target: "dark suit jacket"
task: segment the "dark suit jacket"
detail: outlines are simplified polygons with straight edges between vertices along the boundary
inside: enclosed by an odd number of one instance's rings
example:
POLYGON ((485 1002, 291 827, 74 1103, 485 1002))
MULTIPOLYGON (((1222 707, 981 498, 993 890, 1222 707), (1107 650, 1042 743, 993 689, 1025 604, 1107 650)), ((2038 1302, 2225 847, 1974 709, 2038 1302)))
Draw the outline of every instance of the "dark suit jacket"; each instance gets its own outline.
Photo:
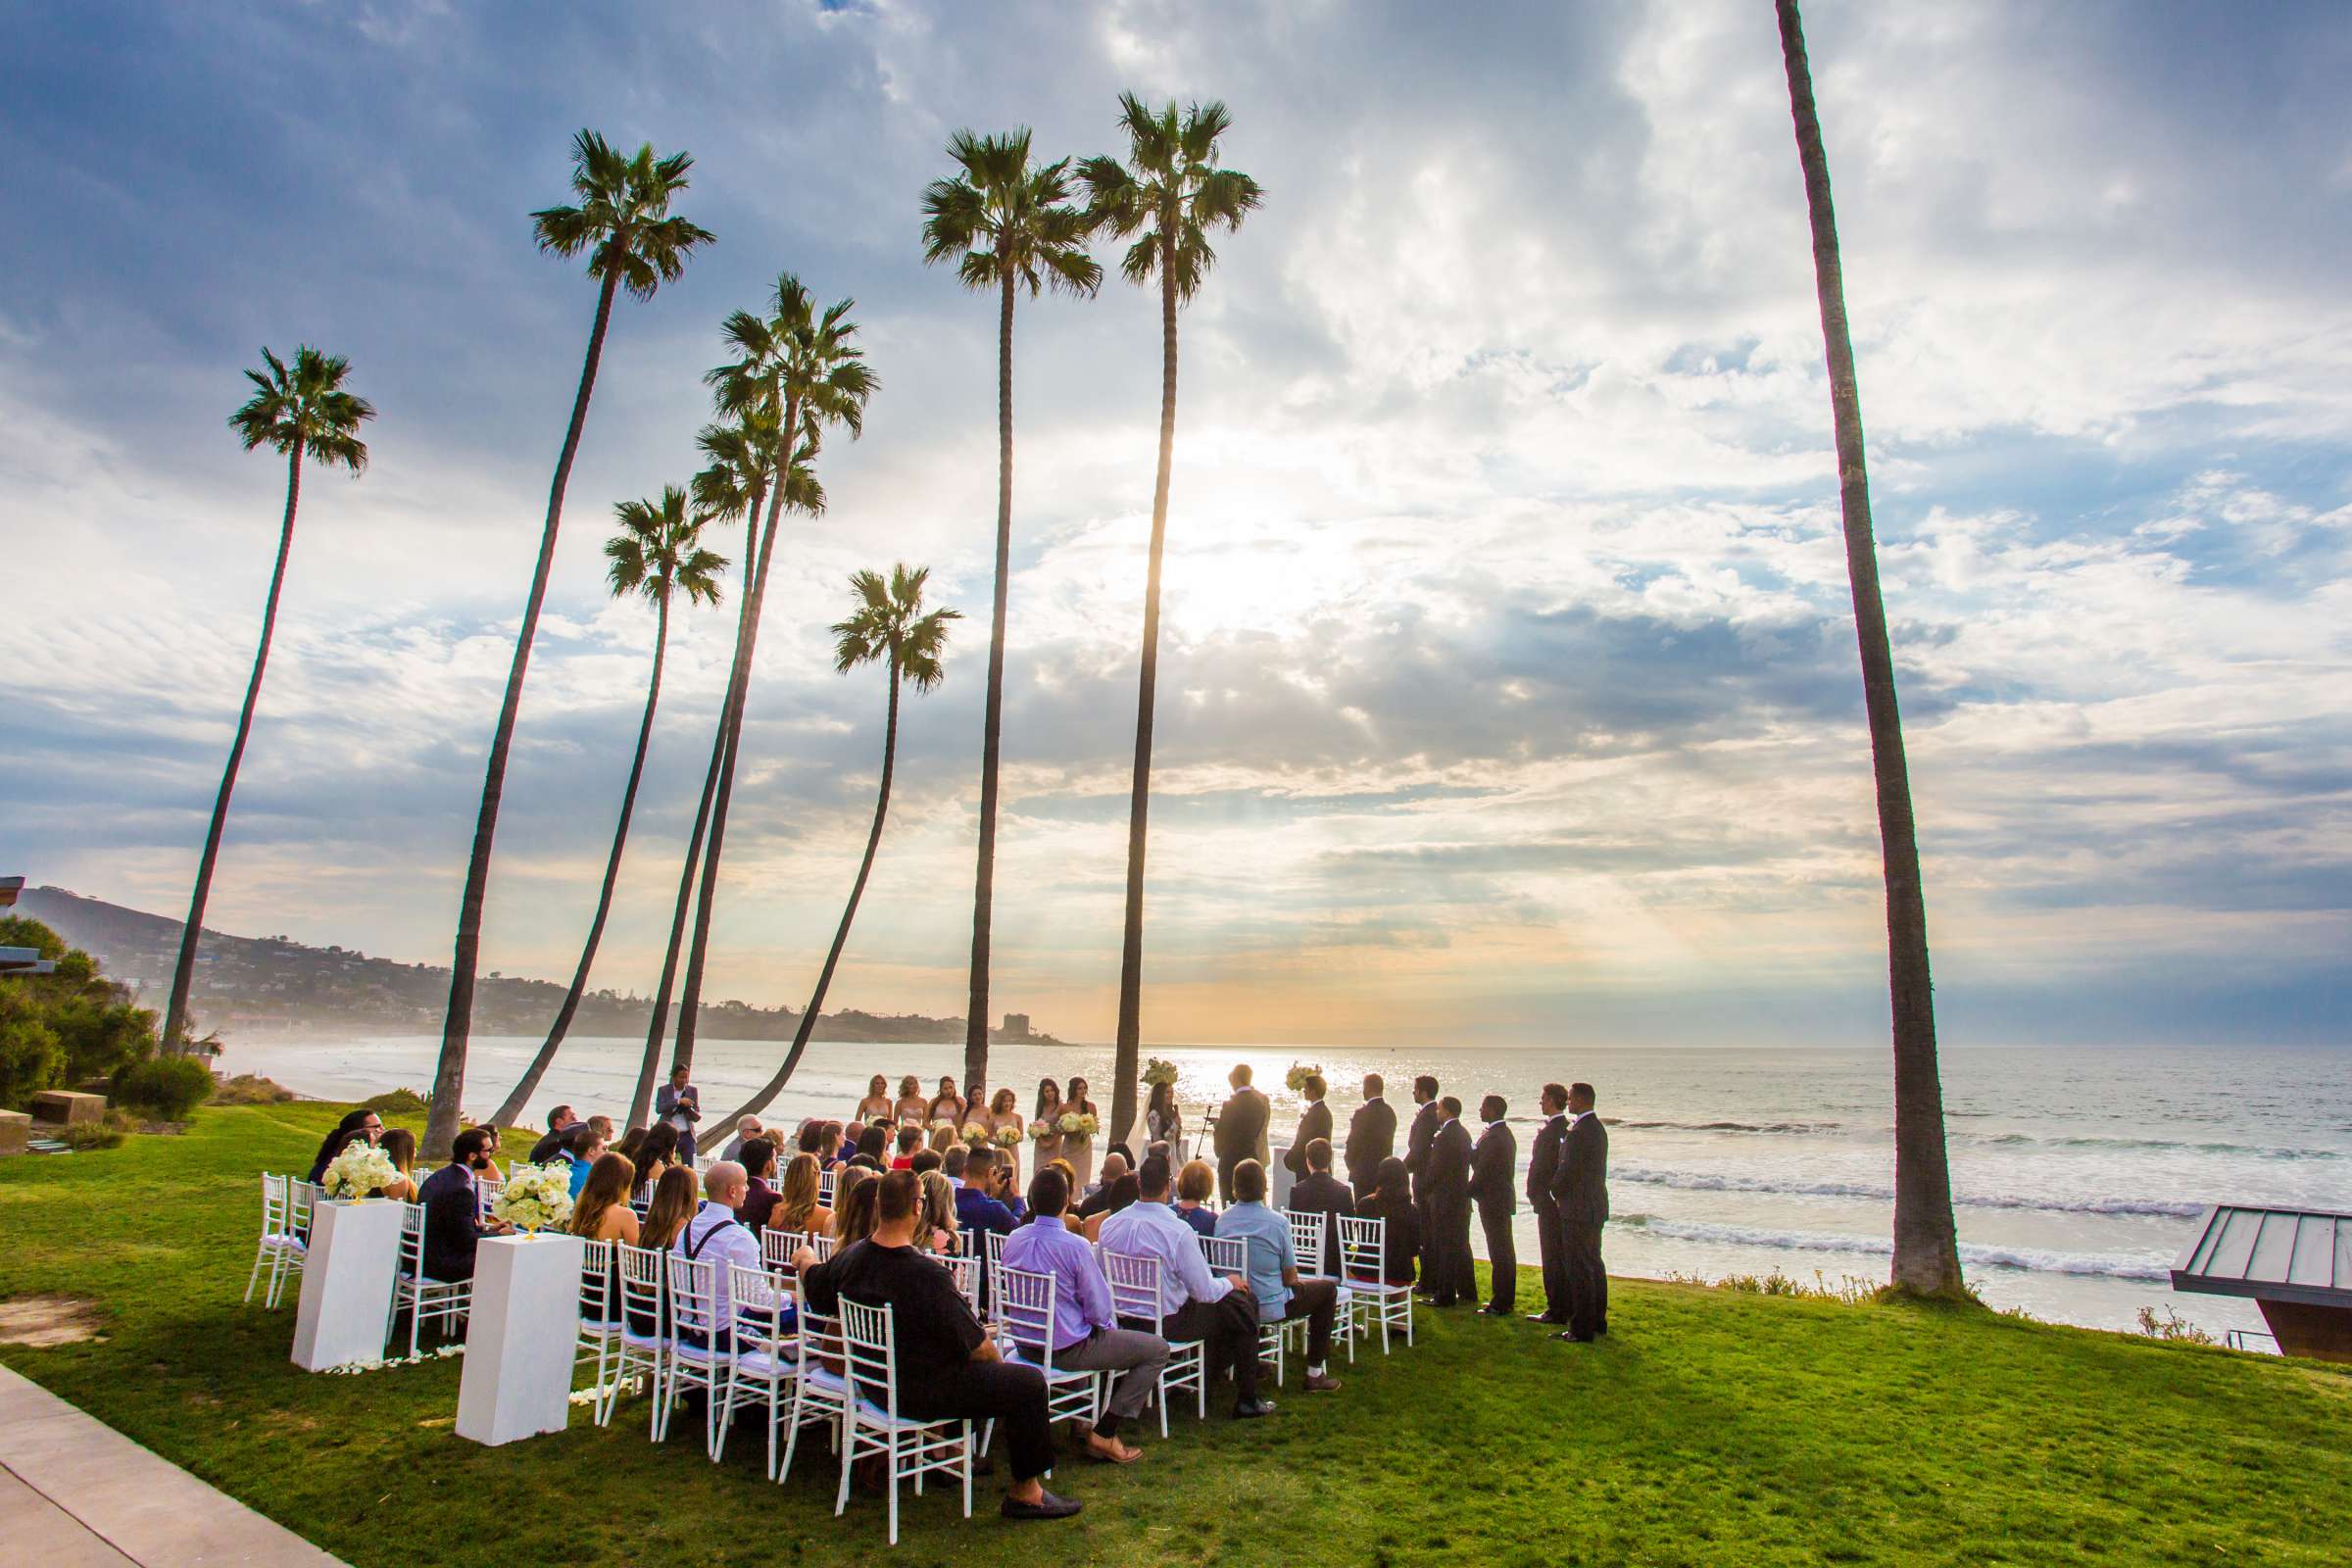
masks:
POLYGON ((1327 1104, 1319 1101, 1309 1105, 1302 1113, 1296 1136, 1283 1161, 1297 1177, 1306 1176, 1305 1147, 1315 1139, 1329 1139, 1333 1130, 1333 1119, 1327 1104))
POLYGON ((1469 1210, 1470 1185, 1473 1146, 1468 1130, 1457 1120, 1445 1123, 1431 1138, 1426 1158, 1423 1194, 1433 1215, 1467 1217, 1469 1210))
POLYGON ((1572 1229, 1580 1226, 1596 1227, 1608 1220, 1609 1211, 1605 1181, 1608 1137, 1597 1114, 1589 1114, 1576 1121, 1566 1135, 1561 1165, 1555 1177, 1553 1190, 1564 1223, 1572 1229))
POLYGON ((1395 1110, 1383 1100, 1368 1101, 1353 1112, 1345 1150, 1344 1161, 1348 1182, 1355 1187, 1367 1187, 1376 1174, 1378 1165, 1394 1153, 1396 1119, 1395 1110))
POLYGON ((427 1278, 444 1281, 471 1280, 475 1271, 476 1246, 481 1235, 478 1194, 467 1169, 452 1163, 431 1174, 420 1187, 419 1199, 424 1210, 423 1270, 427 1278))
POLYGON ((1531 1203, 1540 1211, 1555 1206, 1553 1184, 1560 1163, 1567 1123, 1565 1113, 1549 1117, 1536 1135, 1532 1150, 1526 1192, 1531 1203))
POLYGON ((1412 1179, 1412 1189, 1415 1201, 1427 1201, 1426 1183, 1432 1140, 1444 1115, 1438 1101, 1433 1100, 1422 1104, 1416 1113, 1408 1131, 1405 1164, 1412 1179))
POLYGON ((1473 1152, 1469 1185, 1471 1195, 1485 1211, 1497 1211, 1506 1215, 1516 1213, 1516 1203, 1513 1179, 1516 1154, 1516 1139, 1508 1125, 1498 1122, 1483 1131, 1473 1152))
POLYGON ((1270 1102, 1264 1094, 1251 1086, 1237 1090, 1223 1105, 1218 1119, 1215 1136, 1215 1149, 1221 1165, 1231 1165, 1247 1159, 1264 1160, 1266 1156, 1266 1132, 1270 1116, 1270 1102))
POLYGON ((1351 1190, 1327 1172, 1314 1172, 1299 1178, 1293 1186, 1290 1200, 1290 1211, 1303 1213, 1322 1213, 1326 1215, 1326 1238, 1324 1258, 1321 1265, 1326 1274, 1338 1273, 1339 1238, 1336 1216, 1354 1214, 1354 1203, 1351 1190))

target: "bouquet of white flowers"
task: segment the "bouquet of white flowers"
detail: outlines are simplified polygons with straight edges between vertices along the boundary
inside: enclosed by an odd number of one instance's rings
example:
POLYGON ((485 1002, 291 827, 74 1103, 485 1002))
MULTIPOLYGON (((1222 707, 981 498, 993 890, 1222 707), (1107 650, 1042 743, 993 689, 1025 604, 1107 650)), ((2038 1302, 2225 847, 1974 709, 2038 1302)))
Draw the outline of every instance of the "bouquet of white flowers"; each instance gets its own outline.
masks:
POLYGON ((976 1120, 965 1122, 960 1130, 959 1137, 966 1145, 977 1145, 989 1143, 991 1139, 990 1128, 984 1123, 976 1120))
POLYGON ((1091 1138, 1098 1129, 1098 1120, 1094 1115, 1072 1111, 1061 1114, 1056 1123, 1058 1130, 1067 1137, 1091 1138))
POLYGON ((553 1162, 542 1165, 517 1164, 511 1170, 507 1182, 490 1206, 493 1216, 527 1234, 566 1223, 574 1211, 569 1189, 569 1166, 553 1162))
POLYGON ((1054 1124, 1042 1119, 1031 1121, 1028 1128, 1030 1138, 1041 1141, 1055 1134, 1055 1128, 1054 1124))
POLYGON ((1147 1086, 1175 1085, 1179 1079, 1179 1070, 1174 1061, 1153 1057, 1148 1059, 1143 1070, 1142 1079, 1147 1086))
POLYGON ((991 1136, 998 1146, 1007 1149, 1015 1149, 1022 1140, 1022 1129, 1017 1126, 1008 1125, 997 1129, 991 1136))
POLYGON ((1319 1064, 1314 1066, 1306 1066, 1294 1062, 1287 1071, 1285 1080, 1287 1088, 1294 1093, 1301 1093, 1305 1091, 1307 1078, 1311 1075, 1320 1076, 1322 1070, 1319 1064))
POLYGON ((371 1196, 400 1179, 400 1173, 387 1152, 376 1146, 355 1141, 331 1161, 322 1176, 321 1188, 328 1199, 357 1199, 371 1196))

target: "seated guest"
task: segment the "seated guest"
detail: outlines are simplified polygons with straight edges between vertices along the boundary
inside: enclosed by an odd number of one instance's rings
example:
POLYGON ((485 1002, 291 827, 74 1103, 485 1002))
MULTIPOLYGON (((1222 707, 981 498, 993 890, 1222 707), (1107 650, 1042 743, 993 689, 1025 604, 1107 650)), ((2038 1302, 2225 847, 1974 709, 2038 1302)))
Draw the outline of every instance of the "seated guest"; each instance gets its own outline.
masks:
POLYGON ((890 1133, 881 1124, 865 1126, 858 1135, 855 1149, 849 1157, 869 1160, 876 1169, 884 1168, 890 1152, 890 1133))
POLYGON ((496 1125, 486 1125, 478 1129, 488 1135, 489 1143, 485 1152, 488 1162, 483 1170, 486 1176, 503 1181, 504 1175, 497 1163, 501 1146, 501 1131, 496 1125))
POLYGON ((652 1187, 669 1167, 687 1163, 680 1156, 678 1131, 666 1121, 648 1128, 630 1157, 638 1172, 639 1198, 650 1198, 652 1187))
POLYGON ((915 1152, 922 1147, 924 1137, 923 1130, 919 1126, 907 1125, 899 1129, 896 1140, 896 1153, 889 1163, 892 1170, 910 1169, 915 1152))
POLYGON ((590 1122, 577 1122, 566 1132, 563 1154, 570 1167, 569 1192, 575 1202, 595 1163, 607 1151, 607 1138, 590 1122))
POLYGON ((1114 1150, 1106 1154, 1102 1162, 1100 1183, 1093 1194, 1085 1196, 1082 1201, 1077 1201, 1073 1211, 1081 1223, 1108 1209, 1108 1193, 1118 1180, 1132 1171, 1132 1162, 1114 1150))
POLYGON ((1230 1367, 1237 1393, 1234 1418, 1249 1419, 1271 1413, 1275 1405, 1258 1397, 1258 1314, 1243 1275, 1217 1276, 1208 1269, 1196 1233, 1168 1202, 1170 1176, 1166 1162, 1148 1159, 1138 1176, 1141 1200, 1104 1220, 1101 1241, 1104 1252, 1158 1259, 1160 1266, 1162 1332, 1169 1342, 1204 1341, 1206 1372, 1213 1378, 1230 1367))
POLYGON ((682 1166, 672 1166, 656 1184, 648 1211, 642 1223, 640 1245, 648 1250, 668 1250, 683 1233, 694 1214, 699 1200, 699 1185, 693 1172, 682 1166))
POLYGON ((632 1126, 625 1131, 617 1142, 612 1146, 609 1152, 617 1153, 631 1161, 633 1169, 648 1129, 643 1126, 632 1126))
MULTIPOLYGON (((378 1146, 390 1159, 399 1176, 372 1195, 413 1202, 417 1200, 417 1184, 414 1176, 417 1146, 416 1135, 406 1129, 391 1129, 382 1134, 378 1146)), ((487 1154, 488 1143, 485 1138, 482 1169, 487 1170, 490 1164, 487 1154)))
MULTIPOLYGON (((737 1119, 735 1135, 728 1142, 722 1150, 719 1157, 725 1160, 740 1161, 744 1145, 749 1141, 763 1136, 764 1130, 760 1118, 756 1115, 746 1114, 737 1119)), ((772 1150, 775 1140, 770 1140, 772 1150)))
MULTIPOLYGON (((1050 1276, 1056 1282, 1052 1319, 1044 1326, 1050 1333, 1055 1369, 1120 1372, 1105 1412, 1086 1436, 1088 1450, 1097 1457, 1123 1464, 1141 1458, 1141 1451, 1118 1439, 1120 1424, 1140 1416, 1170 1355, 1166 1342, 1151 1334, 1118 1326, 1107 1281, 1088 1243, 1060 1227, 1041 1223, 1021 1227, 1004 1244, 1004 1267, 1050 1276)), ((1059 1215, 1067 1206, 1068 1188, 1058 1172, 1049 1167, 1030 1183, 1029 1207, 1038 1216, 1059 1215)), ((1014 1328, 1023 1358, 1040 1362, 1046 1350, 1043 1342, 1020 1342, 1021 1331, 1039 1326, 1033 1321, 1014 1328)))
POLYGON ((1356 1205, 1357 1217, 1385 1219, 1386 1223, 1382 1280, 1388 1284, 1412 1285, 1416 1278, 1415 1266, 1421 1248, 1418 1212, 1409 1193, 1409 1173, 1403 1160, 1392 1155, 1379 1162, 1372 1180, 1372 1189, 1356 1205))
POLYGON ((556 1157, 560 1150, 564 1133, 579 1119, 569 1104, 559 1104, 552 1109, 548 1117, 546 1134, 533 1145, 526 1162, 533 1164, 544 1164, 556 1157))
POLYGON ((423 1228, 422 1272, 427 1279, 445 1282, 469 1281, 475 1273, 476 1246, 481 1235, 502 1233, 509 1228, 501 1221, 482 1222, 475 1176, 488 1165, 488 1138, 480 1129, 462 1131, 453 1142, 452 1162, 427 1178, 422 1187, 423 1228))
POLYGON ((1158 1157, 1168 1162, 1172 1171, 1178 1167, 1173 1146, 1168 1140, 1160 1139, 1148 1144, 1145 1153, 1145 1158, 1158 1157))
POLYGON ((833 1218, 832 1211, 819 1202, 819 1171, 817 1157, 813 1153, 803 1152, 795 1155, 784 1174, 778 1199, 766 1217, 766 1228, 783 1231, 830 1233, 833 1218))
POLYGON ((1140 1200, 1140 1183, 1136 1172, 1130 1171, 1103 1186, 1096 1196, 1095 1211, 1082 1221, 1082 1234, 1091 1242, 1098 1239, 1101 1227, 1110 1216, 1140 1200))
POLYGON ((615 1129, 614 1124, 610 1117, 600 1114, 587 1117, 586 1122, 606 1144, 609 1149, 614 1139, 615 1129))
POLYGON ((640 1220, 628 1202, 634 1184, 634 1171, 624 1156, 610 1152, 597 1161, 574 1206, 566 1231, 586 1239, 639 1245, 641 1234, 640 1220))
POLYGON ((895 1173, 863 1186, 875 1191, 876 1214, 873 1235, 819 1263, 812 1250, 803 1249, 794 1258, 807 1301, 816 1310, 837 1314, 841 1298, 891 1308, 896 1354, 897 1403, 900 1414, 919 1420, 1000 1421, 1008 1443, 1010 1482, 1000 1509, 1007 1519, 1047 1519, 1073 1516, 1082 1505, 1047 1493, 1039 1482, 1054 1460, 1044 1379, 1036 1368, 1006 1364, 946 1271, 913 1248, 917 1183, 910 1173, 895 1173))
POLYGON ((915 1174, 920 1185, 920 1214, 915 1236, 920 1249, 945 1256, 960 1253, 960 1231, 956 1210, 956 1192, 942 1172, 932 1170, 915 1174))
POLYGON ((1336 1280, 1305 1278, 1299 1271, 1288 1218, 1265 1205, 1267 1172, 1257 1160, 1239 1161, 1232 1172, 1235 1202, 1218 1217, 1218 1238, 1239 1237, 1248 1242, 1250 1290, 1256 1299, 1261 1324, 1303 1317, 1309 1326, 1304 1388, 1309 1393, 1334 1391, 1342 1385, 1325 1371, 1339 1304, 1336 1280))
POLYGON ((970 1166, 971 1148, 959 1143, 942 1152, 939 1168, 959 1191, 962 1186, 970 1166))
MULTIPOLYGON (((1008 1234, 1014 1227, 1014 1217, 1010 1210, 991 1195, 993 1173, 996 1163, 996 1152, 985 1145, 970 1151, 967 1156, 964 1184, 956 1191, 956 1212, 958 1225, 978 1238, 990 1234, 1008 1234)), ((985 1243, 974 1240, 973 1252, 985 1257, 985 1243)))
POLYGON ((738 1217, 755 1235, 768 1224, 770 1213, 780 1197, 773 1183, 776 1173, 776 1146, 765 1137, 756 1137, 744 1143, 740 1161, 747 1174, 748 1189, 746 1197, 738 1211, 738 1217))
POLYGON ((1175 1213, 1200 1236, 1216 1235, 1216 1213, 1205 1205, 1215 1188, 1215 1170, 1205 1161, 1197 1159, 1187 1163, 1182 1170, 1176 1191, 1175 1213))
POLYGON ((1008 1150, 993 1150, 985 1190, 987 1195, 1006 1209, 1016 1227, 1026 1223, 1028 1218, 1025 1201, 1016 1189, 1015 1155, 1008 1150))
POLYGON ((361 1108, 347 1112, 321 1142, 306 1180, 315 1185, 320 1181, 328 1164, 352 1142, 376 1143, 384 1133, 380 1117, 372 1110, 361 1108))
POLYGON ((916 1151, 909 1161, 908 1167, 919 1177, 927 1172, 944 1170, 945 1153, 938 1150, 926 1148, 916 1151))
POLYGON ((733 1348, 736 1312, 731 1299, 729 1264, 760 1270, 764 1264, 757 1232, 743 1223, 738 1212, 749 1190, 745 1168, 733 1161, 713 1161, 704 1172, 705 1199, 672 1249, 685 1258, 712 1263, 714 1344, 710 1343, 700 1331, 680 1328, 680 1337, 692 1345, 724 1352, 733 1348))
POLYGON ((1328 1138, 1311 1139, 1302 1152, 1306 1173, 1294 1184, 1288 1208, 1294 1213, 1321 1213, 1325 1215, 1325 1237, 1323 1256, 1314 1262, 1318 1273, 1335 1278, 1339 1273, 1339 1216, 1354 1214, 1355 1206, 1351 1190, 1332 1174, 1334 1153, 1328 1138))
POLYGON ((878 1184, 882 1177, 854 1168, 844 1173, 841 1187, 837 1188, 832 1232, 837 1250, 870 1235, 874 1229, 878 1184))

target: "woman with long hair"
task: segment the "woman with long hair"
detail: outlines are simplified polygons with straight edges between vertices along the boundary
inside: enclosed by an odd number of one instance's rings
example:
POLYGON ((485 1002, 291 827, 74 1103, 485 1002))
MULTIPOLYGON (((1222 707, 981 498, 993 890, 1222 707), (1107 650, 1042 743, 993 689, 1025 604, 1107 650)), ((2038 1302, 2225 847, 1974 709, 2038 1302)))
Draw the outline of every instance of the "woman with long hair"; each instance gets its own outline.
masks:
POLYGON ((959 1129, 964 1119, 966 1104, 964 1098, 958 1093, 954 1076, 944 1075, 939 1079, 938 1092, 929 1102, 926 1113, 927 1121, 935 1122, 945 1119, 959 1129))
POLYGON ((852 1170, 843 1172, 843 1187, 837 1191, 832 1225, 836 1252, 871 1235, 876 1225, 879 1178, 870 1172, 852 1170))
POLYGON ((926 1170, 919 1179, 919 1200, 915 1239, 918 1250, 940 1255, 956 1255, 960 1250, 960 1234, 956 1213, 954 1186, 941 1170, 926 1170))
POLYGON ((648 1129, 643 1126, 633 1126, 625 1131, 618 1143, 612 1146, 611 1152, 629 1159, 634 1167, 648 1129))
POLYGON ((596 1161, 575 1204, 566 1230, 585 1239, 638 1245, 642 1233, 639 1221, 628 1200, 636 1181, 633 1164, 623 1155, 609 1152, 596 1161))
POLYGON ((1145 1115, 1147 1143, 1165 1141, 1170 1144, 1173 1152, 1181 1154, 1180 1145, 1183 1135, 1183 1123, 1172 1081, 1152 1084, 1145 1115))
POLYGON ((664 1172, 679 1165, 679 1134, 676 1127, 665 1121, 658 1123, 647 1129, 631 1158, 637 1172, 639 1184, 637 1197, 648 1200, 664 1172))
POLYGON ((1416 1211, 1411 1199, 1408 1174, 1403 1160, 1393 1156, 1382 1160, 1376 1169, 1373 1190, 1356 1204, 1356 1217, 1386 1220, 1383 1279, 1387 1284, 1413 1284, 1422 1244, 1416 1211))
POLYGON ((768 1217, 768 1228, 781 1231, 807 1233, 831 1232, 833 1214, 819 1202, 820 1167, 814 1154, 804 1152, 796 1155, 787 1167, 781 1181, 779 1197, 768 1217))
POLYGON ((306 1179, 311 1184, 319 1183, 327 1165, 354 1140, 376 1142, 383 1131, 380 1118, 375 1111, 362 1107, 347 1112, 321 1141, 306 1179))
POLYGON ((1054 1126, 1063 1109, 1060 1088, 1056 1081, 1049 1077, 1041 1080, 1034 1104, 1032 1122, 1044 1122, 1049 1129, 1045 1135, 1032 1139, 1032 1180, 1036 1171, 1042 1170, 1061 1153, 1063 1138, 1054 1126))
POLYGON ((858 1102, 851 1119, 861 1126, 877 1117, 889 1117, 893 1114, 894 1102, 889 1093, 888 1080, 884 1074, 876 1073, 870 1078, 866 1094, 858 1102))
MULTIPOLYGON (((1069 1192, 1073 1204, 1092 1184, 1096 1158, 1094 1134, 1077 1133, 1064 1136, 1061 1147, 1062 1153, 1072 1164, 1077 1179, 1069 1192)), ((1083 1076, 1074 1076, 1069 1080, 1063 1101, 1063 1112, 1099 1116, 1100 1112, 1089 1097, 1089 1084, 1083 1076)))
POLYGON ((911 1124, 919 1125, 925 1123, 929 1101, 922 1094, 919 1077, 907 1073, 900 1082, 898 1098, 892 1109, 893 1119, 901 1126, 911 1124))
POLYGON ((393 1181, 378 1189, 375 1195, 413 1203, 417 1200, 417 1186, 414 1175, 417 1146, 416 1134, 404 1128, 385 1131, 377 1145, 391 1160, 399 1176, 393 1181))
POLYGON ((699 1183, 691 1170, 681 1165, 672 1165, 656 1181, 650 1206, 641 1228, 641 1246, 658 1250, 669 1250, 690 1221, 699 1203, 699 1183))

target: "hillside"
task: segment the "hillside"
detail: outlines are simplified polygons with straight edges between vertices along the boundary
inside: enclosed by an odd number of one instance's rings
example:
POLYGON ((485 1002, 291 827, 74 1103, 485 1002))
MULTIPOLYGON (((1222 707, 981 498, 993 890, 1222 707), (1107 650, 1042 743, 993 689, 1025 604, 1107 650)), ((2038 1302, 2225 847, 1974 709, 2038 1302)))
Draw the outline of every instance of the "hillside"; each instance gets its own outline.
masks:
MULTIPOLYGON (((281 935, 254 939, 206 929, 190 996, 199 1032, 219 1030, 224 1037, 279 1033, 406 1034, 439 1031, 451 978, 447 966, 398 962, 336 946, 314 947, 281 935)), ((68 943, 91 954, 109 975, 143 991, 149 1005, 159 1005, 169 989, 183 922, 45 886, 24 891, 16 911, 52 926, 68 943)), ((561 1004, 565 987, 554 982, 493 973, 477 981, 473 1024, 476 1033, 525 1036, 545 1033, 561 1004)), ((821 1015, 816 1037, 833 1041, 955 1042, 964 1037, 963 1019, 879 1014, 848 1009, 821 1015)), ((790 1007, 763 1008, 731 999, 700 1007, 698 1029, 710 1039, 789 1040, 801 1015, 790 1007)), ((650 1023, 652 999, 604 989, 585 996, 571 1031, 584 1037, 643 1034, 650 1023)), ((993 1031, 995 1038, 1054 1045, 1051 1037, 993 1031)))

